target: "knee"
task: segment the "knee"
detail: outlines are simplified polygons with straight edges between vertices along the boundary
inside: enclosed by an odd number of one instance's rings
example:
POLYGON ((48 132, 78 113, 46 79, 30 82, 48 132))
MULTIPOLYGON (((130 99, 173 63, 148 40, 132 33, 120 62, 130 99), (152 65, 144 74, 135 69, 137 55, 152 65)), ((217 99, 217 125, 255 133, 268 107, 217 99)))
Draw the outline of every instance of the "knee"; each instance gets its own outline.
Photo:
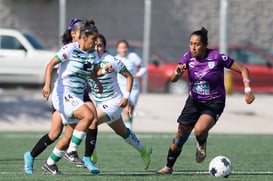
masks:
POLYGON ((182 148, 184 144, 185 144, 188 139, 190 135, 189 133, 183 133, 182 135, 178 136, 177 137, 173 139, 173 145, 178 148, 182 148))
POLYGON ((200 129, 195 128, 194 131, 195 138, 196 137, 200 137, 198 136, 202 135, 203 131, 200 129))
POLYGON ((93 111, 89 109, 89 110, 84 112, 83 119, 84 119, 90 123, 92 123, 95 118, 94 113, 93 111))
POLYGON ((194 132, 195 137, 199 137, 205 135, 203 134, 207 134, 207 133, 206 129, 196 128, 195 127, 194 132))
POLYGON ((53 132, 55 131, 51 131, 48 133, 48 138, 49 136, 50 140, 54 142, 54 141, 58 139, 61 133, 61 131, 53 132))

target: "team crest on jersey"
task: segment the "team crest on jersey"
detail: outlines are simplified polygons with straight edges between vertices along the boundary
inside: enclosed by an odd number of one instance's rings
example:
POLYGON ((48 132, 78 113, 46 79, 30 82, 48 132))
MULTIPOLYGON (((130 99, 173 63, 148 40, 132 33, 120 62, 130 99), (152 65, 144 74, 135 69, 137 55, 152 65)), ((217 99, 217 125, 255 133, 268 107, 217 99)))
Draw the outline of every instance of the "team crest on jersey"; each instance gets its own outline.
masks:
POLYGON ((215 67, 215 62, 214 61, 210 61, 209 63, 208 61, 208 67, 211 69, 215 67))
POLYGON ((67 59, 68 57, 65 53, 61 56, 63 56, 63 59, 67 59))

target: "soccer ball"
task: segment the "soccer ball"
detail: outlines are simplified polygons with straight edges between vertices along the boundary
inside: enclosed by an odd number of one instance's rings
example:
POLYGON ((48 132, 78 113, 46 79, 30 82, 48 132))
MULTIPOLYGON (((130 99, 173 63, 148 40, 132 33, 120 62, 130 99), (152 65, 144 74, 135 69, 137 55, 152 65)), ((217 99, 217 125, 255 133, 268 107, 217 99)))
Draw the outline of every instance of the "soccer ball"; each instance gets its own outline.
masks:
POLYGON ((212 176, 217 177, 227 177, 231 174, 232 170, 232 165, 231 160, 224 156, 216 156, 210 161, 209 166, 209 172, 212 176))

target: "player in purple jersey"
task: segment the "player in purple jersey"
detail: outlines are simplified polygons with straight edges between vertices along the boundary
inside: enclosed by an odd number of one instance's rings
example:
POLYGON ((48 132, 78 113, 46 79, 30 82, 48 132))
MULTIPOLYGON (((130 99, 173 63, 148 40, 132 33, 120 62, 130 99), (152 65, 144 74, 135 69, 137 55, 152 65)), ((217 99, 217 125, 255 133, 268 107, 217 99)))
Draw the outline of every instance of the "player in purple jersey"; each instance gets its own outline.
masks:
POLYGON ((203 28, 194 32, 190 35, 189 42, 190 51, 183 55, 171 77, 171 81, 174 82, 178 80, 183 73, 187 70, 190 84, 189 87, 189 94, 184 107, 180 115, 177 120, 179 124, 177 133, 170 146, 167 157, 167 162, 165 166, 156 173, 161 174, 171 174, 175 163, 182 150, 182 148, 193 130, 197 141, 196 154, 196 162, 200 163, 203 162, 206 156, 206 145, 209 131, 216 123, 224 109, 226 95, 224 83, 224 68, 231 69, 239 73, 241 73, 243 82, 245 89, 245 100, 247 104, 251 104, 255 98, 251 90, 250 84, 249 73, 248 69, 236 61, 227 56, 216 51, 207 48, 208 43, 207 30, 203 28))

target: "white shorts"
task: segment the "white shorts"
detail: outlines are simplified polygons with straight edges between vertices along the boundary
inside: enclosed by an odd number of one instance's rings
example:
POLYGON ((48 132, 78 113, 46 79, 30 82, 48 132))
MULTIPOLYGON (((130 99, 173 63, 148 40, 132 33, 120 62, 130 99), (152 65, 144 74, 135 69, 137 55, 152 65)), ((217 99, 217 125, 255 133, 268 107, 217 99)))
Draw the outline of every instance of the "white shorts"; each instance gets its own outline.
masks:
MULTIPOLYGON (((140 92, 140 89, 136 88, 133 88, 131 91, 129 99, 129 103, 133 106, 137 106, 135 105, 137 104, 140 92)), ((125 94, 125 90, 122 90, 123 96, 125 94)))
POLYGON ((115 98, 105 101, 100 102, 96 102, 96 107, 103 111, 106 115, 108 118, 107 124, 110 124, 114 122, 120 118, 121 118, 121 114, 123 110, 124 109, 119 106, 120 100, 123 98, 121 97, 115 97, 115 98))
POLYGON ((62 121, 64 125, 71 124, 75 124, 79 122, 79 120, 77 119, 72 119, 75 110, 76 110, 84 104, 83 100, 72 93, 67 91, 62 93, 58 93, 55 91, 53 91, 52 96, 52 102, 55 109, 60 112, 62 119, 62 121))

